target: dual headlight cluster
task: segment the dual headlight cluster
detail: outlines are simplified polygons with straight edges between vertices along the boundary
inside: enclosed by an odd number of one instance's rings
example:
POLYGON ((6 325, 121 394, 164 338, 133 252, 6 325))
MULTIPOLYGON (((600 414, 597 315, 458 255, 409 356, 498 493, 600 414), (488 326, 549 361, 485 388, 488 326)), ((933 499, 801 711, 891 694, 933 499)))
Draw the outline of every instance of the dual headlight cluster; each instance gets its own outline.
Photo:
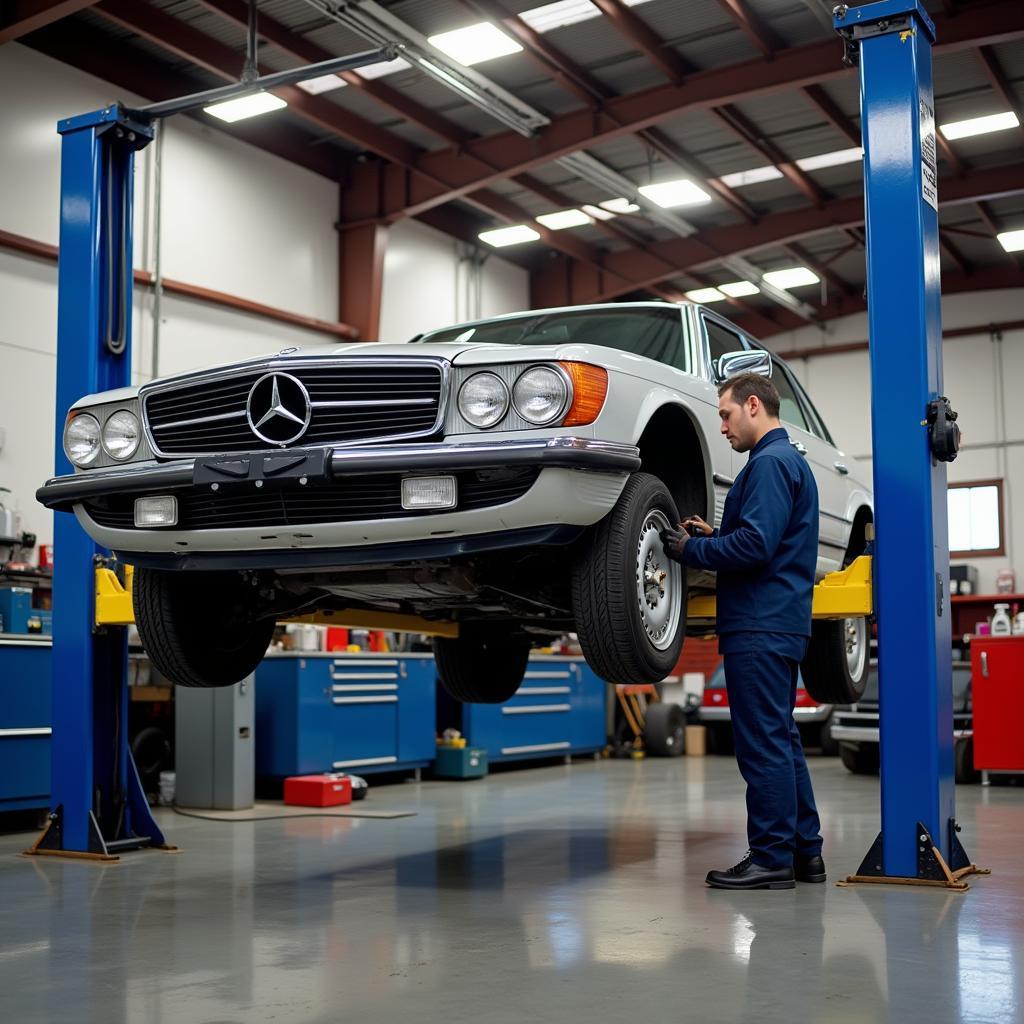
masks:
POLYGON ((484 371, 472 375, 460 388, 458 396, 458 410, 463 419, 472 426, 484 429, 497 425, 506 415, 511 407, 524 420, 532 425, 541 426, 552 423, 569 408, 573 396, 572 383, 563 369, 552 366, 535 366, 521 373, 510 390, 505 381, 494 372, 484 371))
POLYGON ((114 460, 123 461, 132 457, 138 449, 141 438, 141 428, 138 417, 128 409, 120 409, 108 415, 101 426, 99 419, 91 413, 80 413, 72 417, 65 426, 63 442, 65 452, 74 466, 85 467, 91 465, 102 451, 114 460))

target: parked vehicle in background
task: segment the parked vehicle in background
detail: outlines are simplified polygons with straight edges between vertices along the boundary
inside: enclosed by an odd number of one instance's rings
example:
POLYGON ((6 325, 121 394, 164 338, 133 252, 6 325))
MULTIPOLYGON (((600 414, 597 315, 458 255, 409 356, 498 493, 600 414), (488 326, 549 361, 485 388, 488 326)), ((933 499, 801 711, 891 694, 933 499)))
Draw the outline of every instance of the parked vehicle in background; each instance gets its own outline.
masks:
MULTIPOLYGON (((709 751, 713 753, 727 753, 732 751, 731 715, 725 681, 724 664, 720 665, 706 680, 702 702, 698 714, 698 721, 706 727, 709 751)), ((794 716, 805 748, 818 748, 823 755, 832 756, 839 751, 833 735, 834 706, 830 704, 821 704, 814 701, 804 686, 802 676, 798 677, 798 685, 794 716)))
MULTIPOLYGON (((714 591, 714 573, 689 573, 665 555, 659 534, 686 513, 719 523, 727 491, 745 461, 719 435, 717 383, 742 369, 771 375, 781 395, 781 418, 816 478, 821 508, 818 579, 862 553, 872 512, 870 485, 833 439, 791 370, 733 324, 701 305, 647 302, 536 310, 445 328, 398 345, 362 344, 276 355, 81 398, 68 413, 63 442, 76 473, 49 481, 37 494, 44 505, 73 513, 92 538, 135 566, 133 603, 140 636, 156 667, 182 686, 229 686, 252 671, 267 649, 276 619, 319 612, 370 612, 458 629, 434 643, 440 678, 454 698, 501 703, 519 688, 530 647, 575 631, 590 666, 609 682, 642 684, 662 680, 677 663, 687 628, 687 591, 714 591)), ((804 671, 815 691, 855 700, 866 677, 867 619, 816 623, 804 671)))
MULTIPOLYGON (((840 758, 847 769, 854 774, 878 774, 880 767, 879 716, 879 693, 877 663, 872 662, 863 698, 853 705, 837 707, 834 712, 832 735, 837 743, 840 758)), ((955 778, 958 783, 977 783, 981 776, 974 768, 971 693, 971 662, 954 662, 952 676, 955 767, 955 778)))

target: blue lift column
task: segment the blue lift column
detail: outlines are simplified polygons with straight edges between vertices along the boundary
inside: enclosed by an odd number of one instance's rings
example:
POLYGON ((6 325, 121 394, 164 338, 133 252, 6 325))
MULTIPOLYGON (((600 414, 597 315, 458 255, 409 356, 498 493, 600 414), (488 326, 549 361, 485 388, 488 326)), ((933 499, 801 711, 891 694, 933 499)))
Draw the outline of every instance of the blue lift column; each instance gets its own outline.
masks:
POLYGON ((836 7, 834 24, 845 42, 847 63, 859 63, 864 161, 875 515, 877 527, 874 569, 875 607, 878 618, 881 743, 882 831, 853 880, 913 880, 966 889, 960 877, 974 870, 957 839, 955 817, 946 463, 956 457, 960 433, 943 388, 935 128, 931 51, 936 29, 919 0, 885 0, 856 8, 836 7))
MULTIPOLYGON (((96 563, 106 555, 86 534, 73 515, 55 515, 54 568, 52 786, 50 824, 31 853, 111 859, 123 850, 166 844, 150 813, 128 746, 127 631, 122 626, 97 630, 94 604, 96 563)), ((59 122, 62 137, 58 301, 56 474, 73 472, 62 446, 65 413, 82 395, 131 385, 132 229, 134 154, 154 138, 151 126, 132 119, 117 105, 59 122)))

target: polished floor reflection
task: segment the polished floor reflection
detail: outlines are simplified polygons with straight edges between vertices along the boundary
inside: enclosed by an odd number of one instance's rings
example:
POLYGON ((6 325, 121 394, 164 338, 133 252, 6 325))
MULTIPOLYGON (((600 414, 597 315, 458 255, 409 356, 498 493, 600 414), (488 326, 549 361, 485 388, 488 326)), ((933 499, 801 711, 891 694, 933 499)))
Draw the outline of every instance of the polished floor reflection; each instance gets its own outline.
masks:
MULTIPOLYGON (((708 890, 701 883, 706 870, 734 863, 744 849, 742 785, 730 759, 683 759, 675 761, 603 762, 505 772, 480 781, 402 784, 372 789, 367 807, 416 810, 416 817, 393 819, 296 819, 241 824, 201 821, 159 812, 181 854, 140 853, 110 867, 16 857, 27 836, 0 836, 0 1008, 8 1021, 185 1022, 481 1022, 503 1024, 543 1021, 851 1022, 1024 1022, 1024 787, 958 787, 958 812, 969 853, 995 872, 963 895, 885 887, 840 890, 831 884, 743 894, 708 890)), ((848 776, 836 760, 815 758, 811 765, 826 832, 826 857, 833 877, 854 871, 877 830, 877 780, 848 776)))

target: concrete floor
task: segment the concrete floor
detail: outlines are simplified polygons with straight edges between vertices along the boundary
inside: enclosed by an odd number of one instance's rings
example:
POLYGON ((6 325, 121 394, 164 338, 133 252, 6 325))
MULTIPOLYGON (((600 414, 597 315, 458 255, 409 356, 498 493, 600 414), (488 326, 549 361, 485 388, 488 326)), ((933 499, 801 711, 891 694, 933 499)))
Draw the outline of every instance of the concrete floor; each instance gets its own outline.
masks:
MULTIPOLYGON (((502 773, 481 781, 394 785, 371 790, 367 808, 416 810, 416 817, 390 820, 303 819, 241 824, 199 821, 160 811, 161 822, 183 853, 136 852, 113 867, 16 857, 29 836, 0 836, 0 1006, 6 1021, 187 1022, 479 1022, 507 1024, 538 1021, 853 1022, 967 1021, 1007 1024, 1024 1020, 1024 790, 1005 786, 958 788, 959 814, 970 854, 996 872, 962 895, 930 890, 799 885, 795 891, 735 893, 707 890, 701 882, 708 868, 731 865, 744 852, 742 787, 731 758, 594 762, 502 773)), ((814 758, 812 768, 826 831, 826 855, 833 878, 855 870, 877 829, 877 780, 849 776, 835 759, 814 758)))

